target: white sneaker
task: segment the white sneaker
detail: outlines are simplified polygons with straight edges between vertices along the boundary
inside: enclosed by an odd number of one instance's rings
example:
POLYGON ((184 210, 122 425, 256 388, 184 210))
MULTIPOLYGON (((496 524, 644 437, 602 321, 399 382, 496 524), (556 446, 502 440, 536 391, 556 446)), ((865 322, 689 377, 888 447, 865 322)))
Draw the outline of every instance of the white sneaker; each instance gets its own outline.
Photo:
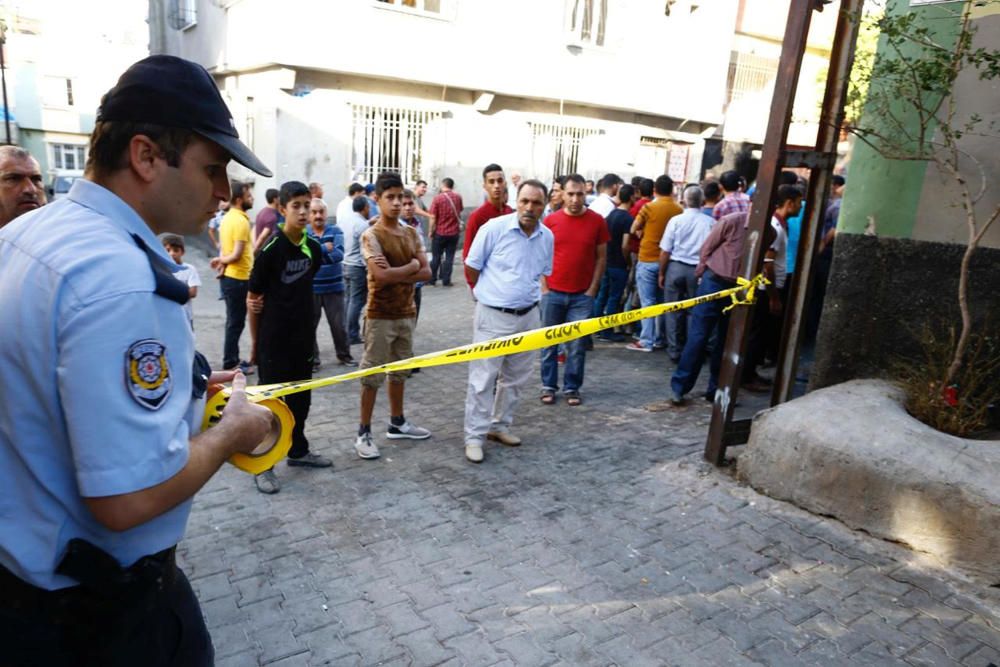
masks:
POLYGON ((379 458, 380 454, 378 449, 374 442, 370 432, 365 433, 357 436, 355 443, 355 448, 358 455, 364 459, 374 459, 379 458))
POLYGON ((390 439, 413 439, 420 440, 429 438, 432 433, 428 430, 414 425, 407 420, 401 425, 397 426, 390 423, 385 436, 390 439))
POLYGON ((468 441, 465 446, 465 456, 470 462, 477 463, 481 463, 484 458, 482 443, 477 441, 468 441))

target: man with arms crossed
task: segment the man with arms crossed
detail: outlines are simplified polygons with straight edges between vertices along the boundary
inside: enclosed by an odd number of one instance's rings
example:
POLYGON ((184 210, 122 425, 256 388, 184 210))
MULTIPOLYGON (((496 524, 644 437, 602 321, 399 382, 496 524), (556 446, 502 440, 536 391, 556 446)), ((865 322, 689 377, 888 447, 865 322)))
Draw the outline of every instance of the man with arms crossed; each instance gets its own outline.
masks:
MULTIPOLYGON (((527 180, 519 187, 517 212, 493 219, 480 229, 466 260, 466 270, 477 301, 474 322, 474 343, 538 328, 540 320, 538 307, 541 277, 551 275, 554 243, 552 232, 539 222, 548 197, 545 186, 537 180, 527 180)), ((521 439, 509 431, 520 390, 530 380, 533 357, 531 351, 494 358, 470 361, 465 411, 465 453, 468 460, 475 463, 482 462, 484 438, 510 446, 520 445, 521 439)))
MULTIPOLYGON (((403 183, 397 174, 387 173, 379 176, 375 191, 381 213, 376 222, 361 235, 361 252, 367 264, 369 292, 363 336, 364 352, 360 367, 366 368, 413 357, 412 343, 415 321, 414 284, 431 278, 424 248, 416 229, 400 221, 404 192, 403 183)), ((355 447, 360 458, 373 459, 380 455, 371 432, 371 421, 378 389, 388 374, 390 419, 386 434, 388 439, 427 439, 431 432, 407 421, 403 413, 405 383, 410 371, 395 371, 387 374, 380 373, 362 378, 360 421, 355 447)))
POLYGON ((183 537, 193 496, 233 453, 252 451, 271 427, 270 411, 246 402, 244 375, 230 372, 234 389, 218 425, 199 434, 208 382, 222 380, 194 350, 194 337, 183 307, 189 288, 172 276, 179 267, 156 240, 159 233, 200 234, 220 200, 230 198, 225 166, 232 158, 265 177, 271 173, 239 140, 229 112, 211 76, 200 65, 169 56, 152 56, 134 64, 102 99, 91 140, 85 177, 74 182, 68 196, 0 230, 0 307, 12 325, 0 327, 0 346, 16 363, 0 363, 0 386, 14 390, 0 404, 0 481, 4 519, 0 523, 0 638, 3 664, 197 667, 213 665, 214 653, 199 605, 185 576, 175 565, 175 545, 183 537))

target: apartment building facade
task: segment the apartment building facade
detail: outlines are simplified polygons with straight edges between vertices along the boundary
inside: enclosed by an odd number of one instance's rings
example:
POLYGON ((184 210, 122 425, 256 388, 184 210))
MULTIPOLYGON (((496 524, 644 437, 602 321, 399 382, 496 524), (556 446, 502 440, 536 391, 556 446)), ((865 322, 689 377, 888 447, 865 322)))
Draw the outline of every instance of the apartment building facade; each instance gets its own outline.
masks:
POLYGON ((150 0, 150 51, 194 59, 212 71, 232 108, 241 134, 276 172, 274 180, 254 182, 259 190, 289 178, 322 182, 335 200, 351 181, 369 182, 383 169, 399 170, 407 182, 452 177, 467 201, 478 201, 483 165, 498 161, 507 171, 548 180, 561 173, 577 172, 595 178, 611 170, 623 176, 670 174, 678 181, 696 181, 701 176, 705 139, 717 135, 723 123, 733 35, 740 0, 570 0, 483 2, 476 0, 350 0, 323 4, 296 0, 150 0))

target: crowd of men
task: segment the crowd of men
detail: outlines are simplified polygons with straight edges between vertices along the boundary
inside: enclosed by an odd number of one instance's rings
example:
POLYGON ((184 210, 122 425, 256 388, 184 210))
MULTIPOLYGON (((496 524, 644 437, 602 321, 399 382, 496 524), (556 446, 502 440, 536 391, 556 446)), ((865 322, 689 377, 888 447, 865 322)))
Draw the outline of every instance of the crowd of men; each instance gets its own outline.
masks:
MULTIPOLYGON (((408 190, 394 174, 382 174, 374 184, 351 183, 331 220, 321 184, 309 183, 308 220, 300 244, 307 238, 319 242, 318 266, 312 280, 311 326, 310 359, 278 375, 264 369, 266 351, 253 333, 248 358, 240 361, 237 345, 247 316, 268 299, 252 287, 254 269, 288 224, 280 190, 270 190, 253 226, 246 212, 254 205, 249 187, 236 182, 219 228, 219 256, 211 261, 220 272, 227 313, 223 367, 252 373, 257 362, 264 382, 300 379, 320 368, 316 329, 325 312, 340 365, 356 365, 350 345, 362 345, 361 366, 366 367, 410 357, 422 285, 451 287, 454 256, 460 249, 464 275, 475 305, 473 342, 707 294, 736 286, 750 201, 745 180, 733 170, 679 189, 669 175, 633 178, 630 184, 611 172, 595 183, 575 173, 558 177, 548 184, 513 173, 509 181, 502 167, 494 162, 482 170, 483 203, 465 217, 465 205, 451 178, 444 178, 429 205, 423 201, 429 186, 423 179, 408 190)), ((706 401, 714 398, 728 321, 720 300, 600 332, 596 340, 645 354, 664 349, 670 363, 669 400, 680 406, 694 387, 705 361, 710 360, 706 401)), ((768 392, 770 381, 758 370, 775 362, 789 277, 794 271, 805 183, 796 173, 784 171, 766 241, 768 248, 763 269, 771 284, 756 307, 742 386, 750 391, 768 392)), ((487 440, 515 447, 522 441, 511 429, 516 406, 531 380, 534 355, 523 353, 470 362, 465 415, 465 455, 470 462, 482 462, 487 440)), ((581 406, 587 354, 595 349, 590 337, 543 349, 540 356, 540 401, 581 406)), ((392 372, 387 375, 391 418, 385 437, 423 439, 431 433, 405 419, 402 390, 409 372, 392 372)), ((380 455, 371 427, 372 410, 383 375, 363 379, 356 453, 365 460, 380 455)), ((837 176, 821 250, 820 268, 830 251, 844 180, 837 176)), ((309 452, 300 426, 288 465, 329 467, 329 459, 309 452)), ((281 489, 273 470, 257 476, 257 489, 270 494, 281 489)), ((285 322, 308 309, 281 313, 285 322)), ((304 423, 308 405, 296 411, 304 423)))
MULTIPOLYGON (((208 229, 219 254, 211 260, 226 308, 222 368, 260 376, 265 383, 304 379, 321 368, 317 332, 325 314, 339 366, 358 366, 351 346, 360 345, 362 368, 411 357, 422 285, 451 287, 454 256, 460 249, 465 278, 475 304, 473 342, 721 291, 736 285, 750 203, 746 181, 734 170, 679 189, 668 175, 633 178, 629 184, 612 172, 595 182, 573 173, 544 184, 491 164, 482 169, 483 203, 468 215, 451 178, 444 178, 428 206, 426 180, 406 189, 397 175, 384 174, 373 184, 352 183, 330 216, 322 184, 293 181, 265 192, 265 203, 250 221, 255 202, 250 184, 234 181, 208 229), (250 339, 244 359, 239 352, 240 338, 249 323, 250 339)), ((720 300, 600 332, 595 339, 644 354, 664 349, 671 365, 669 400, 683 405, 707 359, 710 363, 706 400, 714 400, 728 320, 720 300)), ((758 371, 775 363, 789 278, 794 272, 805 184, 794 172, 782 172, 762 270, 772 283, 756 307, 741 387, 753 392, 768 392, 770 381, 758 371)), ((521 439, 510 431, 515 408, 531 377, 533 355, 523 353, 470 363, 466 404, 465 453, 470 462, 482 462, 487 439, 515 447, 521 439)), ((544 349, 540 356, 540 401, 551 406, 562 396, 568 406, 582 405, 586 355, 595 348, 589 337, 544 349)), ((38 164, 24 149, 4 146, 0 150, 0 225, 46 203, 38 164)), ((815 335, 845 179, 837 176, 818 254, 818 293, 807 316, 807 340, 815 335)), ((330 467, 330 459, 310 451, 304 430, 309 408, 309 391, 286 398, 297 420, 288 465, 315 468, 330 467)), ((426 439, 431 433, 407 420, 402 409, 406 371, 387 375, 391 417, 386 438, 426 439)), ((383 375, 363 379, 356 453, 367 460, 380 456, 371 428, 372 409, 383 375)), ((160 239, 194 299, 201 283, 197 270, 183 262, 184 237, 170 233, 160 239)), ((278 493, 281 485, 272 469, 256 476, 256 487, 263 493, 278 493)), ((192 328, 194 324, 190 302, 184 306, 192 328)))
MULTIPOLYGON (((18 514, 0 528, 0 639, 14 664, 95 664, 212 665, 213 649, 192 589, 173 559, 194 495, 230 456, 254 451, 272 425, 269 411, 246 400, 246 375, 257 372, 264 383, 306 379, 321 366, 316 334, 325 313, 339 366, 367 368, 411 357, 423 285, 450 287, 459 246, 468 291, 451 293, 475 301, 474 342, 709 293, 735 286, 744 246, 750 198, 745 181, 733 170, 680 189, 668 175, 625 181, 610 173, 595 183, 573 173, 546 184, 491 164, 482 169, 483 203, 469 215, 452 179, 444 178, 428 206, 424 180, 408 189, 397 173, 383 173, 371 184, 352 183, 331 217, 321 184, 289 180, 268 191, 252 223, 255 198, 249 184, 228 181, 225 168, 231 159, 268 178, 271 171, 239 140, 232 117, 210 75, 198 64, 168 56, 152 56, 133 65, 101 100, 85 173, 65 199, 47 206, 38 162, 20 147, 0 146, 0 282, 13 287, 0 293, 0 303, 11 326, 0 328, 0 344, 11 363, 0 365, 0 386, 19 388, 0 407, 0 452, 6 454, 0 480, 18 514), (195 351, 191 299, 199 295, 199 271, 184 262, 185 237, 199 232, 207 226, 219 253, 211 260, 227 310, 221 372, 195 351), (228 382, 233 388, 218 425, 200 433, 204 400, 213 385, 228 382), (248 325, 250 345, 240 355, 240 338, 248 325)), ((727 327, 723 301, 711 301, 684 312, 642 320, 638 328, 601 331, 598 339, 639 353, 664 349, 671 364, 670 400, 681 405, 710 358, 707 399, 713 400, 727 327)), ((759 369, 774 361, 790 276, 795 273, 805 183, 794 173, 784 172, 765 240, 764 272, 771 283, 757 305, 743 387, 755 392, 768 389, 759 369)), ((519 400, 532 379, 535 355, 527 352, 469 362, 464 424, 464 454, 473 464, 484 461, 486 441, 517 447, 522 441, 512 430, 519 400)), ((371 422, 379 387, 388 384, 387 439, 428 439, 432 434, 404 416, 404 390, 409 370, 362 378, 355 452, 364 460, 380 457, 371 422)), ((590 340, 583 337, 540 353, 540 402, 580 407, 590 340)), ((311 394, 302 391, 284 399, 296 419, 287 465, 326 469, 331 460, 311 451, 305 432, 311 394)), ((825 288, 844 179, 836 176, 817 256, 819 299, 825 288)), ((277 493, 280 485, 273 468, 254 477, 259 492, 277 493)), ((806 336, 814 334, 819 309, 813 299, 806 336)))

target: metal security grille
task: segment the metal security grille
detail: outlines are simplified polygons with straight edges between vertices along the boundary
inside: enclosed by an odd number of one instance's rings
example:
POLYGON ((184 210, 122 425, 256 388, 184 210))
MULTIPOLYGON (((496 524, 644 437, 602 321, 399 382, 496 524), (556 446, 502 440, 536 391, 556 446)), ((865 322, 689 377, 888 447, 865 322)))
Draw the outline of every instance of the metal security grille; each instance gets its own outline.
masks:
POLYGON ((363 182, 374 182, 379 174, 385 171, 398 172, 405 183, 411 183, 423 177, 421 168, 424 145, 424 131, 429 123, 442 117, 442 112, 424 111, 367 105, 353 105, 353 154, 352 161, 355 178, 363 182))
POLYGON ((577 172, 582 143, 586 138, 598 135, 600 131, 595 129, 540 123, 531 123, 533 146, 532 152, 534 160, 535 171, 541 178, 550 178, 577 172))
POLYGON ((738 101, 747 95, 763 91, 772 86, 777 75, 778 63, 777 59, 749 53, 734 51, 731 57, 729 76, 729 102, 738 101))

